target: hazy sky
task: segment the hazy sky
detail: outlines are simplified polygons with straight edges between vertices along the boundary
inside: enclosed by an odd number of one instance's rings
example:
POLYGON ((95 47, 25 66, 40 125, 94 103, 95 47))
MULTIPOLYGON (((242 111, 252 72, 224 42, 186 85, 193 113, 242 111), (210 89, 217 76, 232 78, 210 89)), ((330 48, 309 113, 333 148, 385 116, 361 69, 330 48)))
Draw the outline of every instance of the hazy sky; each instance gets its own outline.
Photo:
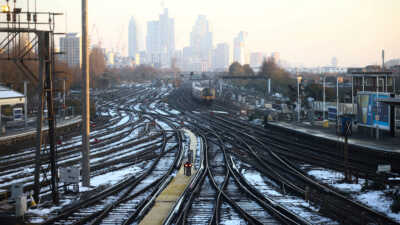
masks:
MULTIPOLYGON (((360 66, 373 63, 380 63, 380 51, 384 48, 388 59, 393 58, 400 58, 400 0, 253 0, 165 0, 165 7, 169 8, 170 15, 175 18, 176 46, 180 49, 189 44, 189 33, 198 15, 203 13, 209 19, 214 35, 214 44, 221 42, 227 42, 232 48, 233 38, 241 30, 248 31, 248 47, 250 51, 261 51, 269 54, 275 51, 280 52, 281 58, 295 64, 302 64, 306 66, 327 65, 333 56, 337 56, 340 66, 360 66)), ((146 21, 157 19, 162 10, 161 0, 89 0, 89 19, 90 31, 95 23, 103 40, 103 46, 109 49, 117 46, 118 40, 121 40, 121 47, 127 48, 127 29, 130 16, 135 17, 142 32, 142 39, 145 39, 146 21)), ((45 11, 52 11, 67 12, 68 32, 80 32, 80 15, 81 0, 37 0, 38 8, 45 11)), ((60 31, 64 31, 65 18, 61 18, 58 27, 60 31)), ((97 33, 93 32, 92 42, 97 42, 97 33)))

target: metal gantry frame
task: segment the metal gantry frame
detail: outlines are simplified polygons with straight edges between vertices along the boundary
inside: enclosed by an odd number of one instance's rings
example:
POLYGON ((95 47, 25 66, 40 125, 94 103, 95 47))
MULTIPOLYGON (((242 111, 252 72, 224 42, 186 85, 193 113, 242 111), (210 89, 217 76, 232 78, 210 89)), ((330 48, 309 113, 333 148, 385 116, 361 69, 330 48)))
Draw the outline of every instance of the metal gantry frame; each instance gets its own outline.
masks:
POLYGON ((58 182, 56 158, 56 136, 55 132, 56 122, 53 100, 55 67, 54 36, 58 34, 54 32, 55 24, 55 17, 63 14, 59 13, 45 13, 33 11, 29 12, 29 0, 28 3, 28 10, 23 12, 21 8, 17 8, 14 0, 14 7, 12 10, 8 4, 7 9, 0 12, 0 34, 5 34, 4 38, 0 40, 0 60, 13 61, 18 69, 37 87, 39 98, 37 122, 36 150, 35 155, 34 192, 34 198, 38 203, 41 187, 43 181, 47 180, 46 169, 41 167, 48 163, 51 173, 51 180, 50 182, 53 202, 58 204, 58 182), (47 104, 48 139, 50 153, 46 153, 45 138, 42 130, 45 108, 45 104, 47 104), (24 63, 27 61, 32 61, 37 63, 38 71, 33 71, 24 63), (22 37, 25 33, 27 40, 22 37), (40 178, 43 172, 42 181, 40 178), (49 160, 45 160, 48 155, 49 160))

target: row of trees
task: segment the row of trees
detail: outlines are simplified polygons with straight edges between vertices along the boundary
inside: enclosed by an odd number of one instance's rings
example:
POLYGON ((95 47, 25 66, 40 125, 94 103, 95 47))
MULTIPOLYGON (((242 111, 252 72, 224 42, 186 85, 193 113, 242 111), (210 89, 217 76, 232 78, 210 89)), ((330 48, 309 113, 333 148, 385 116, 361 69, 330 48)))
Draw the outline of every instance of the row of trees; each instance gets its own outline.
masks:
MULTIPOLYGON (((256 75, 265 77, 266 80, 271 78, 271 91, 284 94, 284 95, 288 96, 290 90, 289 86, 293 85, 296 81, 291 77, 289 73, 277 65, 273 58, 269 58, 264 60, 264 61, 259 72, 256 74, 248 64, 242 65, 237 62, 232 63, 228 70, 229 75, 236 76, 254 76, 256 75)), ((267 90, 266 89, 267 83, 263 81, 257 80, 241 80, 233 82, 238 85, 244 86, 249 88, 253 88, 263 93, 267 90)))
MULTIPOLYGON (((297 101, 297 82, 296 77, 276 64, 273 58, 267 58, 263 62, 259 72, 256 74, 248 64, 242 65, 237 62, 232 63, 229 69, 228 74, 232 76, 247 76, 251 77, 256 75, 265 77, 267 79, 271 79, 271 89, 272 93, 280 93, 289 98, 291 103, 297 101)), ((300 86, 301 88, 302 102, 304 103, 307 97, 311 97, 321 102, 323 98, 323 88, 319 81, 320 76, 309 74, 302 74, 303 78, 302 82, 300 86)), ((260 80, 252 80, 247 80, 232 81, 233 83, 239 86, 243 86, 247 88, 252 88, 264 94, 267 89, 267 82, 260 80)), ((325 91, 327 101, 336 101, 336 88, 326 88, 325 91)), ((351 91, 342 88, 338 95, 343 102, 350 95, 351 99, 351 91)), ((326 82, 336 82, 336 76, 326 77, 326 82)))

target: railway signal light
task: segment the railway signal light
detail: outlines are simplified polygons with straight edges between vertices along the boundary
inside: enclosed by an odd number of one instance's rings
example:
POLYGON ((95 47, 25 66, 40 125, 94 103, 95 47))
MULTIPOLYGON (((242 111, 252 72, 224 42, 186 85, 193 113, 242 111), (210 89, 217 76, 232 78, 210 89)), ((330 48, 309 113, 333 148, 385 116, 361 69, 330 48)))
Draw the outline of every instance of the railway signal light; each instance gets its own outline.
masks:
POLYGON ((184 174, 187 176, 191 176, 191 170, 192 164, 190 162, 186 162, 184 165, 184 174))

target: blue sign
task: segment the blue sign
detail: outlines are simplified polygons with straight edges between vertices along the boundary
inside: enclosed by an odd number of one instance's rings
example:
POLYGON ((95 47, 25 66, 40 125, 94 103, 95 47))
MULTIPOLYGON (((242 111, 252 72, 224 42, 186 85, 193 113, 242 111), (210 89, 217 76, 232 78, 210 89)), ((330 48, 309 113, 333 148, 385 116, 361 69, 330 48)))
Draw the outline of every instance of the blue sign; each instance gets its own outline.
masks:
POLYGON ((358 103, 358 120, 360 125, 370 127, 379 127, 379 129, 390 130, 390 109, 388 104, 383 103, 375 101, 378 98, 387 98, 391 96, 387 93, 378 93, 370 92, 359 92, 357 97, 358 103))
POLYGON ((328 120, 331 121, 336 121, 337 119, 337 111, 336 107, 328 107, 328 120))

